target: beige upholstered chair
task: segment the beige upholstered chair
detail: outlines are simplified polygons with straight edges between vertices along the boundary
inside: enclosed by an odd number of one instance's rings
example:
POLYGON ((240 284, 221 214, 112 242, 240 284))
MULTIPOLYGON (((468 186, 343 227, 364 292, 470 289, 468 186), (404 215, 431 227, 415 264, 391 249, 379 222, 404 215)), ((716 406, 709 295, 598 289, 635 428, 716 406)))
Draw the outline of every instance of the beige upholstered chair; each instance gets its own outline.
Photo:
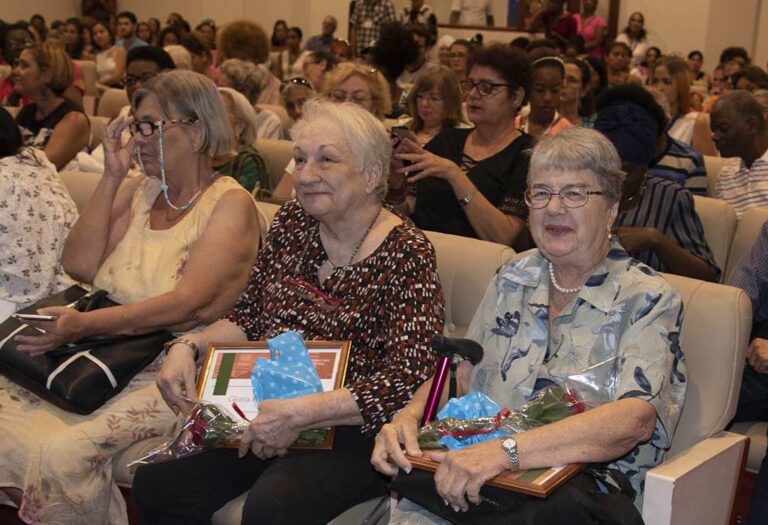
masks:
POLYGON ((725 166, 732 163, 738 163, 740 159, 734 158, 726 158, 711 156, 704 156, 704 160, 707 177, 707 195, 710 197, 716 197, 716 186, 720 171, 725 166))
POLYGON ((75 171, 64 171, 59 174, 76 205, 79 213, 83 212, 103 174, 98 173, 75 171))
POLYGON ((764 223, 768 220, 768 207, 758 207, 747 210, 742 216, 736 229, 732 243, 728 260, 727 269, 724 282, 728 280, 733 271, 750 249, 756 240, 764 223))
POLYGON ((286 167, 292 158, 292 142, 287 140, 261 139, 257 139, 252 146, 262 155, 266 165, 270 182, 270 190, 273 190, 277 185, 282 177, 286 167))
POLYGON ((293 125, 293 121, 288 114, 286 110, 282 105, 272 104, 256 104, 256 109, 266 109, 271 111, 277 115, 280 120, 282 126, 285 140, 289 138, 288 131, 291 127, 293 125))
POLYGON ((101 144, 102 130, 102 124, 109 124, 109 119, 105 117, 89 116, 90 126, 90 133, 89 150, 92 151, 96 148, 101 144))
POLYGON ((734 208, 724 200, 698 196, 694 196, 694 205, 702 223, 705 239, 713 254, 715 261, 722 271, 721 276, 721 282, 725 274, 729 253, 735 233, 737 220, 734 208))
POLYGON ((106 89, 99 100, 96 115, 101 117, 105 117, 111 120, 115 118, 123 107, 129 105, 129 101, 125 90, 119 89, 106 89))

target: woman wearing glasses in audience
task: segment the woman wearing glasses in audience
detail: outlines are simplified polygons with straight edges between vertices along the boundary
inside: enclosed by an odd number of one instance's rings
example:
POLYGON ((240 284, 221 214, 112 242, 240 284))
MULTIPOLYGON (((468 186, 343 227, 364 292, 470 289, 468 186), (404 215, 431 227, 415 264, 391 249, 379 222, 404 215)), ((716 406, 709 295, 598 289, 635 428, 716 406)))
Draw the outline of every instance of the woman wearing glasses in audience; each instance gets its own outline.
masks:
POLYGON ((458 127, 470 127, 463 121, 462 110, 462 96, 460 84, 452 70, 444 66, 438 66, 421 74, 407 96, 406 105, 410 117, 401 121, 412 133, 412 141, 423 147, 444 129, 458 127))
MULTIPOLYGON (((643 524, 639 510, 646 471, 662 461, 675 432, 686 393, 686 363, 679 344, 683 306, 679 294, 656 272, 631 258, 609 233, 618 212, 624 175, 618 153, 604 136, 593 130, 576 128, 542 138, 532 153, 526 194, 531 232, 538 248, 524 253, 500 269, 491 281, 466 335, 484 346, 483 358, 476 366, 462 361, 457 374, 458 396, 473 390, 484 393, 500 405, 514 411, 538 389, 582 375, 587 366, 597 386, 581 388, 577 381, 570 386, 599 406, 557 422, 500 439, 493 439, 455 451, 423 453, 441 464, 434 476, 434 490, 406 491, 390 523, 494 523, 643 524), (498 474, 570 463, 599 464, 573 477, 545 500, 482 485, 498 474)), ((420 457, 416 434, 430 387, 430 382, 423 384, 409 404, 377 436, 371 463, 385 475, 396 475, 399 468, 411 473, 412 466, 401 450, 420 457)))
MULTIPOLYGON (((372 114, 379 120, 383 121, 385 117, 391 110, 391 105, 389 85, 382 74, 369 66, 349 62, 345 62, 338 65, 332 72, 327 75, 323 97, 327 98, 336 103, 343 103, 348 101, 365 109, 372 114)), ((291 159, 273 194, 274 199, 287 200, 294 196, 294 182, 292 176, 295 164, 291 159)))
MULTIPOLYGON (((89 336, 141 333, 164 329, 180 333, 212 323, 230 309, 245 286, 258 249, 260 224, 252 197, 235 180, 215 174, 211 159, 232 154, 233 142, 227 114, 214 84, 203 76, 184 70, 157 75, 133 95, 133 118, 118 117, 103 129, 106 169, 86 209, 68 236, 63 253, 63 268, 72 278, 108 292, 121 306, 82 313, 64 306, 40 310, 57 317, 56 321, 28 322, 46 332, 36 337, 18 337, 20 350, 37 355, 89 336), (134 157, 147 176, 125 179, 134 157), (119 136, 127 126, 132 138, 124 146, 119 136)), ((127 522, 125 503, 113 480, 112 457, 140 439, 164 434, 173 426, 174 412, 164 407, 153 380, 159 361, 138 374, 124 390, 89 417, 62 411, 0 377, 0 424, 4 430, 0 446, 0 477, 20 508, 21 519, 39 523, 97 524, 127 522)))
POLYGON ((531 66, 523 50, 499 44, 477 49, 470 57, 469 77, 461 83, 466 99, 467 112, 474 129, 445 129, 423 148, 409 140, 402 140, 395 157, 398 161, 391 175, 389 201, 411 216, 419 228, 483 239, 511 245, 524 229, 527 212, 523 199, 528 162, 528 151, 534 143, 531 136, 516 129, 515 118, 525 99, 531 66))
POLYGON ((460 81, 466 79, 468 72, 468 67, 467 65, 469 56, 474 46, 467 40, 460 39, 454 41, 450 46, 449 50, 450 62, 450 66, 460 81))
POLYGON ((681 57, 673 56, 667 56, 657 62, 651 71, 650 84, 660 90, 665 96, 669 104, 671 121, 668 126, 667 132, 669 136, 692 147, 703 155, 717 156, 718 152, 712 139, 709 124, 709 116, 701 112, 691 111, 690 83, 691 78, 687 63, 681 57))
POLYGON ((178 408, 188 404, 182 394, 195 399, 195 356, 212 342, 262 340, 292 329, 301 332, 306 340, 350 340, 352 345, 346 382, 342 389, 286 400, 261 401, 258 414, 241 438, 240 450, 218 449, 180 460, 138 468, 132 490, 144 524, 208 523, 217 509, 247 490, 241 522, 247 524, 324 524, 353 505, 387 492, 387 479, 377 474, 369 464, 373 433, 408 401, 415 388, 433 372, 434 355, 430 350, 430 337, 442 329, 444 308, 434 251, 424 234, 382 206, 391 154, 390 138, 380 121, 356 105, 314 100, 307 103, 303 119, 293 127, 296 199, 279 210, 251 275, 248 287, 232 311, 217 323, 172 345, 157 381, 168 405, 178 408), (287 451, 302 430, 336 425, 333 450, 287 451))
POLYGON ((64 98, 64 93, 74 82, 73 64, 63 48, 54 44, 28 44, 21 52, 14 73, 16 80, 13 92, 31 99, 32 103, 24 105, 16 117, 16 122, 22 129, 25 145, 42 150, 57 170, 61 170, 81 151, 87 148, 90 136, 90 125, 88 119, 80 106, 64 98))

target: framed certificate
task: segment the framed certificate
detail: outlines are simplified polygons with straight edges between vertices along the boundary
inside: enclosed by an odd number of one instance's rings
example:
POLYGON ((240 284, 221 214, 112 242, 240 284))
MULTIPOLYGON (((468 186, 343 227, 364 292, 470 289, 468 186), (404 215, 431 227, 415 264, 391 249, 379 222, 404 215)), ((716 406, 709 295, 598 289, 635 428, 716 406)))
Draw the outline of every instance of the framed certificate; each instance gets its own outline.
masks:
MULTIPOLYGON (((253 367, 258 359, 270 359, 270 353, 266 341, 251 341, 239 343, 210 343, 198 380, 197 388, 199 399, 229 407, 235 404, 247 419, 251 420, 258 415, 258 406, 254 396, 251 380, 253 367)), ((350 341, 306 341, 305 343, 312 361, 319 375, 324 393, 338 389, 344 385, 351 345, 350 341)), ((303 431, 299 438, 291 448, 305 448, 330 449, 333 442, 334 428, 303 431)))

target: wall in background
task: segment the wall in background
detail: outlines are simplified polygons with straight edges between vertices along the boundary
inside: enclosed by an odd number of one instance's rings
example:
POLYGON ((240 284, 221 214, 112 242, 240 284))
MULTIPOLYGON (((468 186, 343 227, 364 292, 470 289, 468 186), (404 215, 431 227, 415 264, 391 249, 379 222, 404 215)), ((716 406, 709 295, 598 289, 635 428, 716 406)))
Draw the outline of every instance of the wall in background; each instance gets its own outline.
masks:
MULTIPOLYGON (((715 67, 720 51, 728 45, 740 45, 749 50, 758 65, 765 67, 768 60, 768 0, 620 0, 619 28, 623 28, 632 12, 639 11, 644 13, 651 41, 666 53, 672 52, 684 55, 695 48, 704 52, 705 67, 709 72, 715 67)), ((349 0, 119 0, 119 9, 134 11, 141 20, 153 16, 163 20, 171 10, 181 12, 193 25, 205 18, 212 18, 219 24, 243 17, 255 18, 269 30, 276 19, 286 19, 289 24, 301 27, 306 37, 320 32, 322 17, 331 13, 339 19, 338 36, 346 37, 349 0)), ((0 0, 0 17, 6 20, 28 19, 35 12, 43 13, 47 20, 79 16, 81 0, 0 0)), ((485 33, 486 41, 499 40, 507 42, 516 35, 512 33, 489 31, 485 33)), ((448 12, 451 0, 428 0, 438 13, 448 12)), ((472 36, 476 31, 470 30, 450 30, 454 36, 472 36)), ((409 4, 409 0, 394 0, 398 10, 409 4)), ((497 9, 497 23, 502 23, 505 10, 497 9)))

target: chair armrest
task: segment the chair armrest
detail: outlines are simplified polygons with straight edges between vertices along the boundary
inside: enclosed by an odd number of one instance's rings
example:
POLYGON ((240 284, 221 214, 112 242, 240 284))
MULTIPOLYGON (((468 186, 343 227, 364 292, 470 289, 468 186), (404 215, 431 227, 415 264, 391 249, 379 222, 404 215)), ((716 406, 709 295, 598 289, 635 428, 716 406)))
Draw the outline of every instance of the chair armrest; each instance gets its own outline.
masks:
POLYGON ((721 524, 728 523, 740 473, 743 468, 748 448, 748 439, 744 436, 728 432, 721 432, 694 445, 648 472, 646 477, 642 515, 646 525, 688 525, 721 524))

